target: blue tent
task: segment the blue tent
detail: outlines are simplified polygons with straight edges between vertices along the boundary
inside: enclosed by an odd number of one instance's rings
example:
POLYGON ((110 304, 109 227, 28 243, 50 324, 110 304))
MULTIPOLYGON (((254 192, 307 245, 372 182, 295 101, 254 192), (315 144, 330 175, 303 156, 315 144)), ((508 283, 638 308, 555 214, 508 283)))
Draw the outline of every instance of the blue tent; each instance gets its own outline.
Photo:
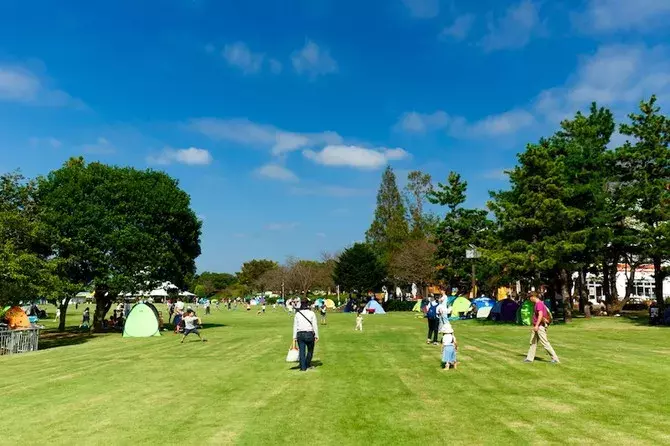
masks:
POLYGON ((351 298, 346 304, 343 310, 343 312, 347 313, 355 311, 354 310, 354 302, 351 298))
POLYGON ((475 299, 471 302, 476 306, 477 310, 479 310, 483 308, 491 307, 495 307, 496 303, 493 299, 486 297, 482 297, 475 299))
POLYGON ((315 300, 315 306, 318 307, 322 307, 320 306, 324 305, 325 299, 321 298, 319 298, 315 300))
POLYGON ((368 312, 375 314, 386 314, 382 306, 374 299, 371 299, 365 307, 365 311, 368 312))

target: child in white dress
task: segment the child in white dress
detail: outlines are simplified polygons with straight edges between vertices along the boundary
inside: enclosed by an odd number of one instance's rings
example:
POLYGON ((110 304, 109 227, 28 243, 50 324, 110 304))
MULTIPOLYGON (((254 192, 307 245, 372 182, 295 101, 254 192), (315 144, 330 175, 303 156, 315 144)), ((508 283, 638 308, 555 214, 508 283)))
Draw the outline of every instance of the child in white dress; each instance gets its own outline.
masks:
POLYGON ((445 329, 442 341, 442 368, 448 371, 450 367, 457 368, 456 352, 458 347, 456 339, 454 333, 453 329, 450 325, 449 327, 445 329))

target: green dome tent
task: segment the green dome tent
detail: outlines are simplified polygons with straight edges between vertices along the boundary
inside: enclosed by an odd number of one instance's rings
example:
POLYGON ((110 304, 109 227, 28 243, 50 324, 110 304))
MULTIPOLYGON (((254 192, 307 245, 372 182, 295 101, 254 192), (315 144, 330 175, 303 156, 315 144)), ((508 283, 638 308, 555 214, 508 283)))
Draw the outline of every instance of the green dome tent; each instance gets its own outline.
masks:
POLYGON ((160 336, 158 314, 156 309, 152 304, 139 303, 132 308, 125 323, 124 328, 123 337, 145 337, 160 336))
POLYGON ((530 326, 532 322, 532 319, 534 311, 534 305, 532 301, 526 299, 519 308, 517 314, 517 324, 522 325, 530 326))
POLYGON ((422 301, 420 300, 418 301, 417 301, 412 310, 413 312, 417 312, 421 313, 422 311, 422 301))
POLYGON ((471 302, 466 298, 461 296, 455 299, 452 304, 452 317, 458 317, 462 315, 465 315, 470 312, 471 308, 471 302))

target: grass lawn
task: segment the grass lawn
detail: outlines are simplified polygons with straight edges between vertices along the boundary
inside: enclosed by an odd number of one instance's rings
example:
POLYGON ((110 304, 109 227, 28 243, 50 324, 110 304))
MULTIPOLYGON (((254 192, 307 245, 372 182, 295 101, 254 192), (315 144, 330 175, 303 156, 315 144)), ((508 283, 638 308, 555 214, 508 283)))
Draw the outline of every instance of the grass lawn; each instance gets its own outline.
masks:
MULTIPOLYGON (((407 312, 365 317, 363 333, 354 332, 354 315, 330 314, 314 358, 323 364, 305 374, 295 371, 283 360, 290 343, 292 320, 280 310, 263 315, 213 310, 213 315, 204 317, 206 344, 190 336, 182 346, 170 331, 157 338, 129 339, 113 334, 44 340, 42 352, 0 357, 0 436, 2 444, 193 444, 386 445, 588 443, 670 445, 670 328, 648 327, 626 319, 576 320, 572 325, 550 327, 550 338, 563 363, 557 366, 549 363, 545 352, 539 347, 540 362, 523 364, 530 328, 465 321, 453 323, 460 346, 458 371, 443 372, 439 367, 439 347, 425 345, 425 321, 407 312)), ((75 325, 81 317, 74 313, 68 321, 75 325)))

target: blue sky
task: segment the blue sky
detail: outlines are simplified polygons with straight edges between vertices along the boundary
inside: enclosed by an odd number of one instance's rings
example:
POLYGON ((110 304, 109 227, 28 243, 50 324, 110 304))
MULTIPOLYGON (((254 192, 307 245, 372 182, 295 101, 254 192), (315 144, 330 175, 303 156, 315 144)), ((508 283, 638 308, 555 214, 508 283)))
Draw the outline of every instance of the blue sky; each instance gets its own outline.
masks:
POLYGON ((499 1, 423 0, 304 0, 224 2, 209 0, 182 0, 98 2, 7 0, 0 4, 0 171, 20 170, 31 177, 59 167, 68 157, 82 155, 88 160, 164 170, 179 179, 204 223, 199 270, 236 271, 244 260, 265 257, 281 261, 289 254, 312 259, 361 239, 372 218, 381 171, 388 162, 397 170, 401 186, 408 171, 420 168, 442 181, 452 169, 460 172, 469 183, 469 206, 484 206, 490 190, 506 186, 503 170, 514 165, 516 152, 540 136, 554 131, 559 121, 595 100, 612 108, 621 120, 642 99, 655 91, 664 106, 670 93, 670 0, 499 1))

